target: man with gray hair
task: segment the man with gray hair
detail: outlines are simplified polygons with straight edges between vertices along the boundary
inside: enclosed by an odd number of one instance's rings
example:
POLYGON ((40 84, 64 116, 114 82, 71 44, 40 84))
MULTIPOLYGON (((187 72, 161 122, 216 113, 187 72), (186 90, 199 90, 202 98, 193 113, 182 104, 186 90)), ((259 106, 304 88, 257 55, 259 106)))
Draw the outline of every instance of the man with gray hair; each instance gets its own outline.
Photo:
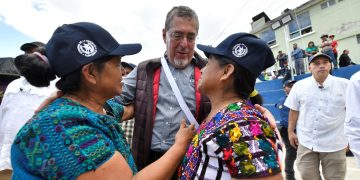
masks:
POLYGON ((207 98, 201 95, 198 91, 196 87, 201 75, 200 70, 207 63, 195 51, 195 42, 198 34, 199 24, 198 18, 196 14, 191 8, 184 6, 178 6, 172 8, 167 15, 164 28, 162 31, 163 40, 166 46, 166 51, 162 57, 148 60, 140 63, 134 70, 123 79, 124 83, 122 97, 116 98, 124 104, 134 104, 135 123, 132 147, 132 152, 139 170, 162 156, 174 143, 175 135, 179 128, 181 119, 191 116, 199 123, 206 117, 210 109, 210 104, 207 98), (179 98, 183 97, 184 103, 190 113, 184 113, 184 106, 179 105, 179 98), (174 93, 172 83, 175 82, 181 94, 174 93), (170 70, 166 72, 166 67, 170 70))

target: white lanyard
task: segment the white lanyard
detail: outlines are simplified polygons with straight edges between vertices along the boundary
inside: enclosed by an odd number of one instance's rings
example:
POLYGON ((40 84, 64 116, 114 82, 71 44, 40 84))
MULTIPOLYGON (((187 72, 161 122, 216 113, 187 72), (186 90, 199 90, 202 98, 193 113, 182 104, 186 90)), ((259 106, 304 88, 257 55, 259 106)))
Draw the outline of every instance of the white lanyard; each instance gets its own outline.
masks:
POLYGON ((170 71, 169 67, 165 58, 163 56, 161 59, 161 63, 164 70, 166 76, 175 95, 177 100, 187 119, 191 124, 194 124, 196 129, 198 129, 199 125, 191 112, 185 102, 183 98, 175 81, 174 80, 173 76, 170 71))

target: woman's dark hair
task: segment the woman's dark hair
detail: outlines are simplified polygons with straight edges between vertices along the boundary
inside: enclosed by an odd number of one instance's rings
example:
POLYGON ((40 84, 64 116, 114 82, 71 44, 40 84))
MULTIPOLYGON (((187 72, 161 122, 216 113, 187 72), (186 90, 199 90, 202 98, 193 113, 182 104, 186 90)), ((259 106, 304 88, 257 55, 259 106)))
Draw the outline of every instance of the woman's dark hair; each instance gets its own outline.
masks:
MULTIPOLYGON (((31 53, 30 54, 26 54, 20 55, 15 58, 14 63, 16 67, 19 71, 21 75, 25 77, 28 82, 32 85, 38 87, 45 87, 49 86, 51 80, 54 80, 56 77, 53 72, 48 63, 41 59, 41 57, 35 54, 31 53)), ((43 48, 39 48, 35 51, 42 54, 44 54, 44 50, 43 48)))
MULTIPOLYGON (((67 92, 79 90, 81 82, 81 68, 78 69, 62 77, 61 78, 56 84, 56 86, 57 88, 65 93, 67 92)), ((104 64, 112 58, 115 56, 106 56, 108 57, 101 58, 96 60, 92 62, 97 70, 101 72, 103 69, 104 68, 104 64)))
MULTIPOLYGON (((248 97, 253 104, 258 104, 262 105, 263 101, 263 100, 260 94, 257 94, 256 96, 249 98, 249 95, 253 92, 257 77, 255 76, 250 72, 248 70, 237 64, 234 61, 223 56, 215 55, 213 55, 217 61, 218 61, 220 66, 222 67, 228 64, 233 64, 235 68, 234 74, 233 75, 234 79, 233 84, 235 91, 240 97, 244 99, 248 99, 248 97)), ((205 56, 209 57, 209 53, 205 56)))
POLYGON ((308 47, 310 47, 311 42, 312 43, 314 47, 315 45, 313 41, 309 41, 308 43, 308 47))
POLYGON ((258 93, 258 94, 254 96, 249 98, 252 103, 252 104, 256 104, 263 105, 263 100, 262 96, 258 93))

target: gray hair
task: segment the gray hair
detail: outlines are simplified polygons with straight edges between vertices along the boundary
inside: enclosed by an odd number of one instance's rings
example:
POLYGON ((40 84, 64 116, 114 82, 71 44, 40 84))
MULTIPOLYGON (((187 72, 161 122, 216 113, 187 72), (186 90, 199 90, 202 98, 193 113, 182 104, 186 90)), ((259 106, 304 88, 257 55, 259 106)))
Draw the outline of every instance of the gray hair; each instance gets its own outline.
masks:
POLYGON ((166 17, 165 26, 165 30, 167 31, 171 28, 173 19, 176 15, 176 17, 188 18, 188 20, 193 20, 196 22, 197 26, 196 30, 198 33, 199 27, 199 22, 198 17, 194 10, 186 6, 175 6, 169 11, 166 17))

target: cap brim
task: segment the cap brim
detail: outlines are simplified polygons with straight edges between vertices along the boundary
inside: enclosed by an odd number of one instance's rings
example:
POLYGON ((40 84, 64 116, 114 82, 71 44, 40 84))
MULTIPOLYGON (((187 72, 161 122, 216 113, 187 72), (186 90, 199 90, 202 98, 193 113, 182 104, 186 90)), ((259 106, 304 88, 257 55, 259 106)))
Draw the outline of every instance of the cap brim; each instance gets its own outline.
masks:
POLYGON ((112 51, 109 55, 122 55, 120 56, 131 55, 136 54, 140 52, 142 48, 141 44, 120 44, 117 48, 112 51))
POLYGON ((325 58, 331 62, 332 62, 331 57, 325 54, 319 54, 317 55, 313 55, 315 56, 311 58, 309 62, 309 64, 315 60, 320 57, 324 57, 325 58))
POLYGON ((211 54, 220 55, 224 55, 224 53, 219 51, 219 50, 213 47, 205 45, 197 44, 197 48, 202 51, 206 54, 206 53, 211 54))
POLYGON ((26 43, 24 44, 19 48, 23 51, 25 51, 31 48, 38 47, 38 46, 32 43, 26 43))

